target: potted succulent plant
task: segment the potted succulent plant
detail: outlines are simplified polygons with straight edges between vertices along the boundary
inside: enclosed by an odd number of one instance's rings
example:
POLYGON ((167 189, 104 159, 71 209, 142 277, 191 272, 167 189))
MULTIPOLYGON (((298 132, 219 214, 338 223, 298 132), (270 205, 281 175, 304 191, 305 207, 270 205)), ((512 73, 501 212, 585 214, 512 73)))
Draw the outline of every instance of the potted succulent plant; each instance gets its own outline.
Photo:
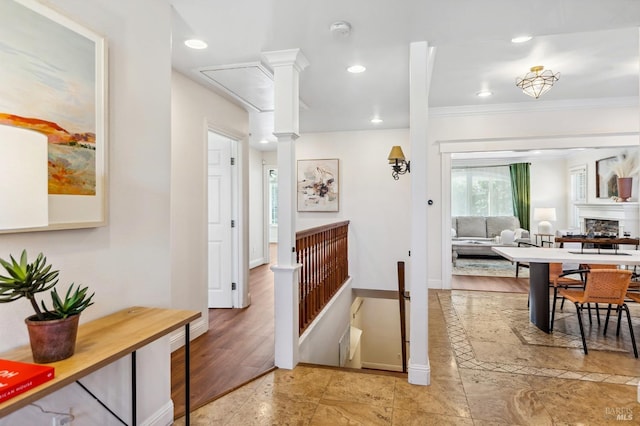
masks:
POLYGON ((70 285, 64 297, 60 297, 55 287, 58 283, 59 270, 52 270, 52 266, 47 264, 46 257, 40 252, 35 261, 29 262, 27 258, 27 252, 23 250, 18 262, 12 255, 9 262, 0 258, 0 262, 9 276, 0 275, 0 303, 7 303, 23 298, 27 298, 31 304, 35 313, 24 320, 28 328, 33 358, 36 363, 47 363, 61 360, 72 356, 75 350, 75 344, 80 313, 89 306, 93 304, 92 300, 94 293, 87 295, 89 288, 78 286, 74 289, 74 282, 70 285), (35 294, 50 290, 52 305, 50 310, 43 300, 38 304, 35 294))

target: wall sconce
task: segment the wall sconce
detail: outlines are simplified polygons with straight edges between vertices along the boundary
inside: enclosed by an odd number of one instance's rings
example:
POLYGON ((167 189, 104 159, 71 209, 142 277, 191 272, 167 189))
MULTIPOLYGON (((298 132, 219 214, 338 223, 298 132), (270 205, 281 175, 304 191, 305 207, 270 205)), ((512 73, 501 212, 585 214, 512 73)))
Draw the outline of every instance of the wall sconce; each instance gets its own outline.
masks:
POLYGON ((398 180, 400 175, 410 172, 410 161, 406 161, 404 154, 400 146, 393 146, 390 153, 388 157, 389 162, 392 168, 392 175, 395 180, 398 180))

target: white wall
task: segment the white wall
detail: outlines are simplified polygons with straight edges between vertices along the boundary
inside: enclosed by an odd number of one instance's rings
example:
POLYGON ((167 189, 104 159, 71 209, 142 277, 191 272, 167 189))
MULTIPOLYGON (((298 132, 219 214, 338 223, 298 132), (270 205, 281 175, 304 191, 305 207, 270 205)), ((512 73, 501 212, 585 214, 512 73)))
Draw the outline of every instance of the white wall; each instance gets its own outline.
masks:
POLYGON ((407 129, 397 130, 385 130, 303 134, 296 143, 296 159, 339 158, 339 212, 298 212, 296 221, 298 230, 306 229, 324 224, 347 220, 351 221, 349 228, 349 246, 350 274, 353 278, 353 288, 384 289, 397 289, 397 261, 408 261, 409 241, 410 174, 405 174, 396 182, 392 177, 387 158, 393 145, 401 145, 407 158, 411 159, 407 129))
MULTIPOLYGON (((65 285, 73 281, 87 285, 96 293, 95 304, 82 314, 81 323, 134 305, 171 307, 170 254, 170 87, 171 65, 170 39, 171 15, 167 0, 96 0, 89 2, 82 0, 52 0, 45 3, 107 38, 109 50, 108 165, 108 204, 109 222, 107 226, 93 229, 8 234, 0 236, 0 257, 5 258, 26 248, 31 256, 43 251, 50 262, 61 271, 61 282, 65 285)), ((169 340, 163 339, 138 352, 138 414, 140 421, 157 416, 164 423, 171 421, 169 340)), ((130 419, 130 359, 124 359, 98 371, 84 381, 100 397, 126 419, 130 419)), ((32 312, 26 300, 0 306, 0 352, 29 343, 23 319, 32 312)), ((70 391, 61 390, 48 399, 53 401, 49 408, 65 410, 79 404, 70 391)), ((30 424, 26 408, 2 419, 3 424, 30 424)), ((101 424, 101 410, 93 413, 96 417, 81 417, 74 424, 101 424)))
MULTIPOLYGON (((361 310, 362 314, 361 327, 363 331, 361 343, 362 347, 361 355, 362 367, 395 371, 402 371, 402 358, 397 356, 402 351, 401 341, 399 307, 397 299, 387 299, 365 298, 361 310)), ((410 334, 407 329, 407 337, 410 334)))
POLYGON ((538 221, 534 220, 533 216, 535 208, 541 208, 552 207, 556 208, 556 214, 557 220, 552 223, 553 231, 567 228, 567 205, 566 200, 569 195, 566 168, 566 161, 563 159, 531 160, 530 171, 530 195, 531 199, 530 212, 530 228, 532 239, 534 233, 538 232, 538 221))
MULTIPOLYGON (((236 163, 242 172, 240 188, 247 195, 249 182, 249 150, 244 140, 248 127, 248 116, 244 110, 174 71, 171 80, 172 87, 171 134, 172 139, 171 162, 171 251, 172 255, 171 262, 172 301, 175 308, 200 310, 203 317, 195 323, 194 337, 206 331, 208 326, 207 289, 207 150, 206 137, 208 128, 239 141, 239 159, 236 163)), ((245 216, 239 219, 243 225, 240 229, 249 230, 248 207, 248 197, 243 197, 241 211, 245 216)), ((240 260, 243 270, 248 268, 248 233, 241 237, 244 253, 240 260)))
POLYGON ((353 299, 351 282, 349 279, 330 301, 300 338, 299 356, 301 362, 323 365, 339 366, 339 343, 343 333, 350 327, 350 309, 353 299))
POLYGON ((264 187, 265 189, 262 152, 254 149, 250 149, 249 154, 249 219, 250 223, 249 228, 249 242, 250 268, 265 264, 264 242, 265 213, 264 205, 265 199, 264 187))

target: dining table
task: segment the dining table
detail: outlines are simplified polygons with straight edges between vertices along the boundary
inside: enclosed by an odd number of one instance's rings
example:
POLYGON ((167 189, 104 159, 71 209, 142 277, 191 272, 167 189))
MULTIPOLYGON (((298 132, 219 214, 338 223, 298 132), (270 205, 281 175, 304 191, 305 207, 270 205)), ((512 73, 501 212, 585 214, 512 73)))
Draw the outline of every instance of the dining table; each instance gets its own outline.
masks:
POLYGON ((529 247, 492 247, 492 251, 513 262, 526 263, 530 264, 529 313, 530 321, 545 333, 550 333, 550 303, 549 280, 549 263, 591 264, 613 264, 625 267, 632 267, 640 265, 640 251, 634 250, 596 250, 557 248, 529 247))

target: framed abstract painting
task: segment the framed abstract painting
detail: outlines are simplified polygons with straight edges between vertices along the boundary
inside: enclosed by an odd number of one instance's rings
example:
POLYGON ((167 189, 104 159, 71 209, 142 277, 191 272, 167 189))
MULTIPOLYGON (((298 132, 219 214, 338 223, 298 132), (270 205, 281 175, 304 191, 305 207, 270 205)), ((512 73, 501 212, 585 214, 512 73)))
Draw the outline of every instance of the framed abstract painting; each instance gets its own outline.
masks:
POLYGON ((612 168, 617 162, 616 157, 609 157, 596 161, 596 198, 610 198, 618 195, 617 176, 612 168))
MULTIPOLYGON (((43 135, 46 152, 46 163, 38 166, 45 169, 48 204, 48 220, 46 226, 26 227, 15 229, 0 229, 0 232, 10 232, 95 227, 106 224, 107 176, 106 162, 107 144, 106 114, 107 108, 107 67, 106 42, 103 37, 35 1, 29 0, 2 0, 0 4, 0 107, 0 125, 23 129, 43 135)), ((5 171, 0 169, 0 179, 6 179, 5 171)))
POLYGON ((297 210, 300 212, 335 212, 339 211, 339 159, 310 159, 308 160, 298 160, 297 165, 297 210))

